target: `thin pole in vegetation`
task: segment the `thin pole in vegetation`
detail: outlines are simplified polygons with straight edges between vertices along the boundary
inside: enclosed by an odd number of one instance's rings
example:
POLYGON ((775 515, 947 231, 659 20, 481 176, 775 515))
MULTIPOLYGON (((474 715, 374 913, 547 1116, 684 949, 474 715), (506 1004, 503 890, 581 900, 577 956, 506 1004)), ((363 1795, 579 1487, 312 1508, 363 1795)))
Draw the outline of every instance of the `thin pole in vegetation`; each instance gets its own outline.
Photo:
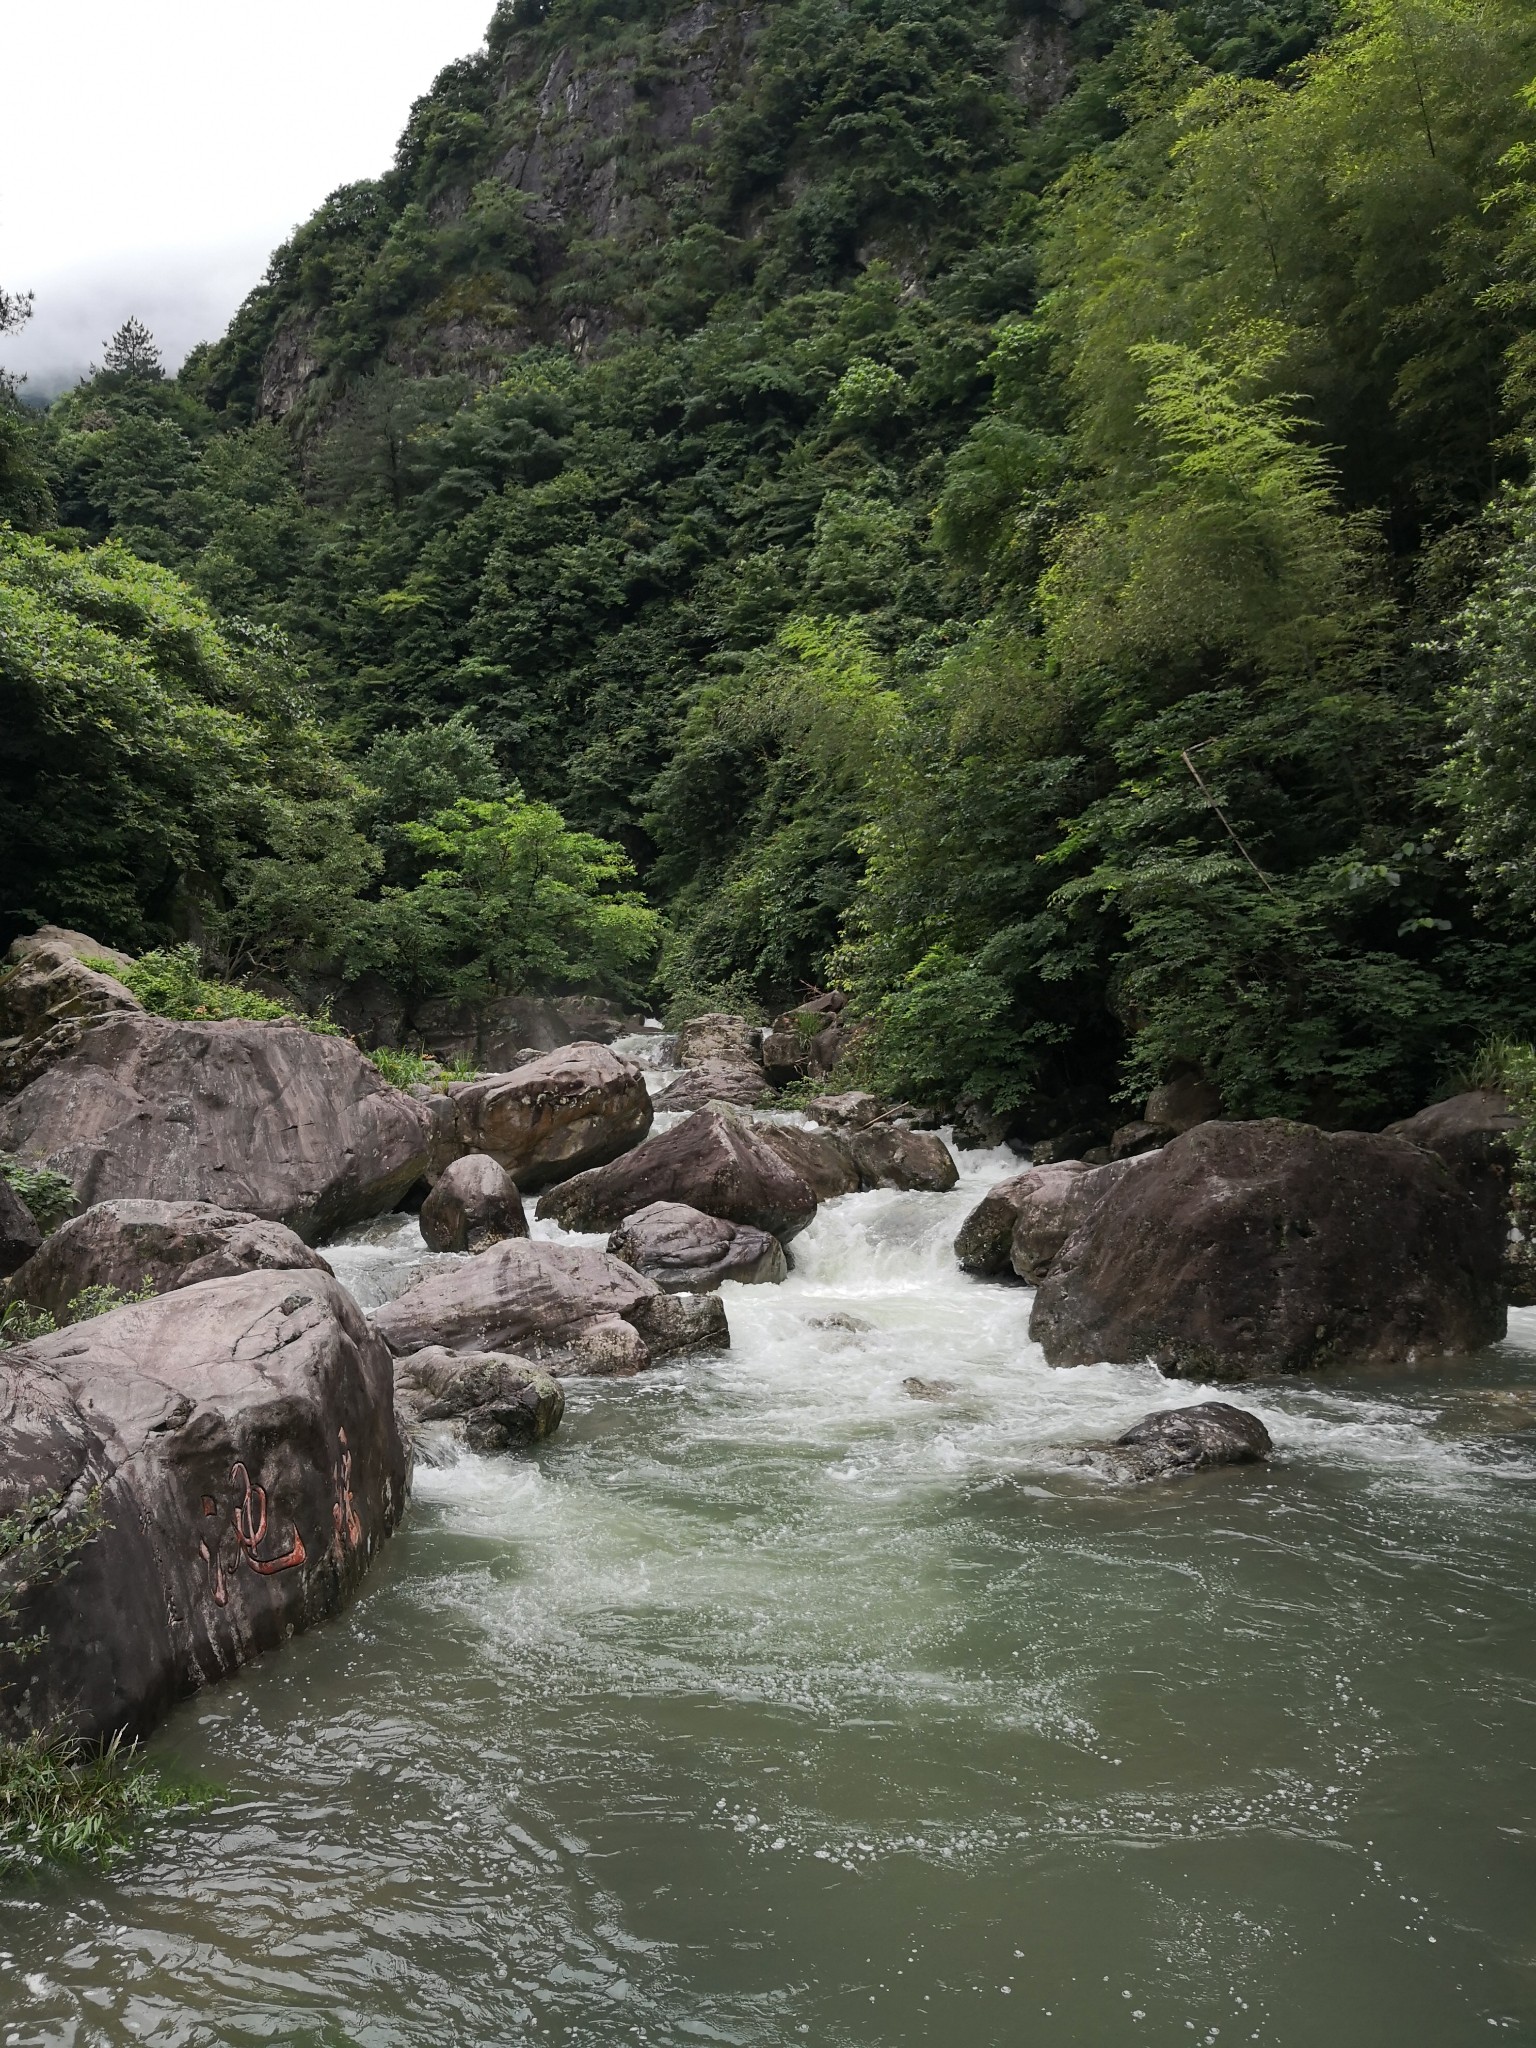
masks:
POLYGON ((1279 895, 1236 832, 1225 812, 1195 766, 1190 749, 1181 749, 1181 757, 1199 788, 1231 839, 1262 884, 1276 901, 1280 901, 1279 895))

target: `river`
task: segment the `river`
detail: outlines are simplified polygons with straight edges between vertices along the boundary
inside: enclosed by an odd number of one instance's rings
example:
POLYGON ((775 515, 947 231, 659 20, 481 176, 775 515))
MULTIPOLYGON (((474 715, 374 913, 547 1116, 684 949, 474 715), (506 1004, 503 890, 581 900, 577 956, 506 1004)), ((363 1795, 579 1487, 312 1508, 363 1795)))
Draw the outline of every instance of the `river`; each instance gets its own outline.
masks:
MULTIPOLYGON (((211 1803, 160 1828, 110 1874, 58 1872, 0 1900, 0 2048, 147 2042, 162 2048, 498 2048, 507 2043, 842 2048, 1284 2044, 1284 2048, 1437 2048, 1536 2035, 1536 1312, 1515 1312, 1506 1344, 1456 1374, 1244 1389, 1277 1440, 1275 1461, 1155 1488, 1115 1489, 1062 1462, 1062 1446, 1109 1435, 1151 1409, 1202 1396, 1141 1369, 1050 1370, 1027 1339, 1028 1290, 962 1277, 949 1250, 959 1220, 1013 1157, 967 1152, 952 1195, 871 1193, 824 1205, 783 1287, 726 1287, 732 1349, 618 1383, 570 1382, 564 1428, 534 1455, 419 1467, 409 1519, 350 1613, 183 1708, 150 1746, 156 1761, 217 1788, 211 1803), (915 1398, 913 1375, 954 1391, 915 1398)), ((391 1294, 426 1256, 412 1220, 388 1218, 335 1250, 338 1271, 366 1303, 391 1294)))

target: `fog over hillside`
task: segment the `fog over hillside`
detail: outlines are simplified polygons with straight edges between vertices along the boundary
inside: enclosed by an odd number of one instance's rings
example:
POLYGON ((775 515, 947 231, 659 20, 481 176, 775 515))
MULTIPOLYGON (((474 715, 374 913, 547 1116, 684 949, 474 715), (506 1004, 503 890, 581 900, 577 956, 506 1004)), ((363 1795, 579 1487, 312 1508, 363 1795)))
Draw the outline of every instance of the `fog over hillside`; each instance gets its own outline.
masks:
POLYGON ((261 277, 270 251, 338 185, 378 174, 389 162, 409 108, 440 67, 480 45, 493 0, 329 0, 319 9, 296 0, 269 0, 256 37, 247 11, 168 0, 131 12, 104 0, 58 0, 51 8, 6 20, 6 66, 0 82, 0 282, 37 297, 28 327, 0 342, 0 366, 26 378, 33 402, 70 385, 101 357, 104 338, 131 313, 153 328, 169 368, 196 342, 217 338, 241 299, 261 277), (68 148, 60 148, 57 72, 60 50, 68 51, 68 148))

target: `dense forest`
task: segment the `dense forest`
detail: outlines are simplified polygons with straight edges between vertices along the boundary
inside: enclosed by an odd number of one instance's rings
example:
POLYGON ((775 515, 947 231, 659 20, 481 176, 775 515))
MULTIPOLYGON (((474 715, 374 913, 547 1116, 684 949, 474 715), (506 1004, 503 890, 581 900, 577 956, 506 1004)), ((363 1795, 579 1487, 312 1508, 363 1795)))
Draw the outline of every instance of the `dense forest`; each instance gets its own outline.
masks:
POLYGON ((1531 1038, 1536 979, 1536 14, 1510 0, 1208 0, 1167 8, 1132 0, 803 0, 516 0, 416 106, 389 172, 335 193, 281 250, 224 337, 166 376, 150 335, 130 322, 87 380, 42 411, 0 398, 0 820, 6 937, 47 918, 132 948, 192 937, 223 971, 304 991, 372 973, 415 993, 587 988, 669 1009, 774 1009, 834 980, 851 993, 864 1078, 914 1099, 1047 1131, 1069 1103, 1131 1102, 1171 1072, 1202 1070, 1231 1111, 1370 1125, 1418 1106, 1487 1043, 1531 1038))

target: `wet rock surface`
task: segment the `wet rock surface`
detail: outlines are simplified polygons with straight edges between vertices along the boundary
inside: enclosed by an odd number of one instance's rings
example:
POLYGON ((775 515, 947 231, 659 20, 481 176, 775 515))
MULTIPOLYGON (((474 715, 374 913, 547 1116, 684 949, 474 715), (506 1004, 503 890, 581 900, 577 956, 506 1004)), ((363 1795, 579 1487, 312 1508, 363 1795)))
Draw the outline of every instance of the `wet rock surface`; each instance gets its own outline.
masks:
POLYGON ((9 1728, 57 1727, 95 1739, 120 1729, 144 1732, 174 1703, 346 1605, 403 1509, 408 1469, 394 1414, 392 1358, 343 1288, 325 1272, 255 1272, 201 1283, 0 1353, 0 1516, 54 1501, 79 1534, 102 1522, 64 1571, 43 1575, 22 1598, 17 1632, 47 1634, 4 1701, 9 1728))
POLYGON ((1063 1243, 1037 1293, 1029 1330, 1054 1365, 1151 1360, 1170 1376, 1226 1380, 1356 1365, 1399 1365, 1468 1353, 1500 1339, 1506 1326, 1500 1243, 1480 1205, 1465 1193, 1439 1159, 1395 1137, 1266 1121, 1201 1124, 1154 1155, 1101 1170, 1118 1177, 1063 1243))
POLYGON ((397 1408, 404 1427, 439 1421, 451 1421, 471 1448, 486 1454, 544 1440, 557 1429, 564 1413, 564 1394, 557 1380, 532 1362, 501 1352, 456 1352, 439 1346, 426 1348, 395 1362, 395 1389, 397 1408))
POLYGON ((629 1216, 655 1202, 680 1202, 729 1222, 746 1224, 786 1240, 811 1223, 818 1203, 810 1185, 784 1161, 747 1117, 725 1106, 714 1106, 700 1110, 623 1158, 550 1189, 539 1201, 537 1213, 575 1231, 613 1230, 629 1216))
POLYGON ((1026 1205, 1055 1176, 1063 1190, 1069 1176, 1089 1170, 1081 1161, 1065 1161, 1053 1166, 1027 1169, 994 1185, 968 1215, 955 1239, 955 1258, 962 1269, 981 1278, 1013 1274, 1010 1253, 1015 1224, 1026 1205))
POLYGON ((676 1035, 676 1064, 685 1068, 713 1065, 755 1069, 760 1077, 762 1072, 759 1050, 762 1033, 741 1015, 710 1011, 682 1023, 676 1035))
POLYGON ((231 1211, 209 1203, 122 1199, 101 1203, 61 1224, 4 1288, 3 1299, 45 1308, 61 1320, 70 1302, 89 1287, 112 1287, 126 1294, 148 1287, 157 1295, 250 1271, 315 1271, 330 1274, 330 1264, 286 1226, 247 1212, 231 1211))
POLYGON ((432 1273, 374 1313, 374 1325, 397 1358, 436 1346, 457 1352, 491 1352, 530 1356, 560 1374, 627 1375, 674 1355, 725 1347, 730 1339, 724 1310, 717 1296, 669 1295, 631 1267, 602 1251, 541 1241, 509 1240, 450 1271, 432 1273))
POLYGON ((958 1169, 949 1149, 935 1133, 914 1131, 893 1124, 848 1130, 841 1135, 859 1173, 862 1189, 891 1188, 943 1193, 958 1185, 958 1169))
POLYGON ((456 1085, 448 1091, 457 1119, 459 1142, 466 1150, 487 1154, 507 1170, 521 1189, 533 1192, 614 1160, 638 1144, 651 1128, 654 1111, 640 1066, 604 1046, 579 1042, 524 1064, 511 1071, 456 1085))
POLYGON ((439 1253, 480 1253, 504 1239, 528 1237, 529 1229, 518 1186, 502 1164, 485 1154, 468 1154, 452 1162, 442 1173, 421 1207, 419 1219, 422 1236, 429 1250, 439 1253))
POLYGON ((1262 1420, 1248 1411, 1220 1401, 1153 1413, 1109 1444, 1085 1447, 1072 1455, 1070 1462, 1091 1468, 1107 1479, 1132 1483, 1178 1478, 1212 1466, 1261 1462, 1271 1454, 1273 1443, 1262 1420))
POLYGON ((668 1292, 708 1292, 728 1280, 745 1283, 777 1283, 787 1278, 788 1266, 782 1244, 770 1233, 714 1217, 681 1203, 656 1202, 630 1216, 609 1238, 607 1250, 668 1292))
POLYGON ((420 1107, 388 1085, 348 1041, 284 1023, 186 1023, 138 1012, 116 1016, 85 1031, 77 1048, 0 1108, 0 1149, 63 1173, 86 1207, 114 1199, 198 1200, 280 1221, 310 1242, 391 1208, 423 1171, 429 1152, 429 1125, 420 1107))

